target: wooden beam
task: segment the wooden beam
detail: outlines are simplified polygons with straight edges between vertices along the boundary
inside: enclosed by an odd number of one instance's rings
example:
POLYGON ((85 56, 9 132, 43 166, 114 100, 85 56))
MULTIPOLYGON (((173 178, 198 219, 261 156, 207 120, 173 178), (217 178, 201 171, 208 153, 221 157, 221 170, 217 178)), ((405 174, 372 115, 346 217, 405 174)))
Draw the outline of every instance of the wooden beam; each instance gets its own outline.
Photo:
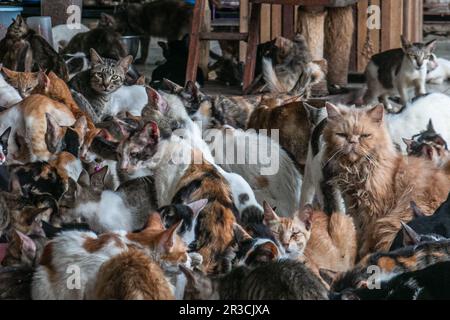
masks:
POLYGON ((260 42, 263 43, 271 40, 271 5, 269 4, 262 4, 261 9, 260 33, 260 42))
POLYGON ((358 0, 251 0, 252 3, 263 3, 276 4, 289 5, 312 6, 322 6, 341 7, 355 4, 358 0))
POLYGON ((282 14, 283 16, 282 33, 283 37, 290 39, 293 39, 295 32, 294 27, 295 29, 294 18, 294 6, 292 5, 284 5, 282 9, 283 10, 282 14))
POLYGON ((246 60, 243 81, 243 86, 244 92, 252 82, 254 78, 255 67, 256 63, 256 58, 257 48, 259 41, 260 18, 261 10, 261 4, 257 3, 253 3, 251 9, 249 29, 248 40, 248 47, 246 55, 246 60))
MULTIPOLYGON (((247 0, 240 0, 240 23, 239 27, 240 33, 248 33, 248 28, 249 20, 248 16, 249 12, 249 1, 247 0)), ((247 47, 247 43, 241 40, 239 50, 240 61, 244 63, 246 55, 247 47)))
POLYGON ((193 16, 190 36, 189 47, 189 52, 187 68, 186 73, 186 81, 196 81, 197 69, 199 63, 200 53, 200 32, 202 27, 203 13, 205 10, 206 0, 197 0, 194 7, 193 12, 193 16))
POLYGON ((222 40, 241 41, 247 41, 248 35, 248 33, 241 33, 221 32, 202 32, 200 35, 200 39, 203 40, 222 40))
POLYGON ((368 4, 368 0, 359 0, 357 7, 357 46, 356 44, 357 52, 357 57, 356 61, 357 65, 357 72, 363 72, 367 64, 368 60, 363 54, 363 50, 368 36, 367 31, 368 31, 367 24, 367 20, 368 16, 367 14, 368 4))
POLYGON ((280 5, 272 5, 272 9, 271 22, 272 25, 271 30, 271 38, 273 39, 281 35, 282 33, 282 6, 280 5))

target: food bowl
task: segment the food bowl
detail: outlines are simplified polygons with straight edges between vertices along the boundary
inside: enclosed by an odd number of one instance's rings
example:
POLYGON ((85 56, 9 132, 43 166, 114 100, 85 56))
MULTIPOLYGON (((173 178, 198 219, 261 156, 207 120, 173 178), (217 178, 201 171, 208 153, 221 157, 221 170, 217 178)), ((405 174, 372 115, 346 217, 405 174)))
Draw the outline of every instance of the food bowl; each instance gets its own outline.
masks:
POLYGON ((127 51, 129 55, 131 55, 136 59, 138 53, 140 42, 140 36, 122 36, 121 39, 121 41, 127 51))

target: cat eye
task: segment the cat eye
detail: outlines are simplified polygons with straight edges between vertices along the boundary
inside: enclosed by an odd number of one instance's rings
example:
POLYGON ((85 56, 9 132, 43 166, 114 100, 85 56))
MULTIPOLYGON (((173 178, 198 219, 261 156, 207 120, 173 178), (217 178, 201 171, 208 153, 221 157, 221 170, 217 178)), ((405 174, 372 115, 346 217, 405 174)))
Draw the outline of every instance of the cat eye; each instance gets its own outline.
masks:
POLYGON ((347 134, 343 133, 336 133, 336 135, 343 138, 347 138, 347 134))
POLYGON ((373 135, 369 134, 363 134, 362 133, 361 138, 369 138, 373 135))
POLYGON ((129 154, 131 155, 129 156, 134 157, 136 157, 140 154, 137 152, 133 152, 129 154))
POLYGON ((113 77, 112 75, 112 80, 117 80, 120 78, 116 75, 114 75, 113 77))

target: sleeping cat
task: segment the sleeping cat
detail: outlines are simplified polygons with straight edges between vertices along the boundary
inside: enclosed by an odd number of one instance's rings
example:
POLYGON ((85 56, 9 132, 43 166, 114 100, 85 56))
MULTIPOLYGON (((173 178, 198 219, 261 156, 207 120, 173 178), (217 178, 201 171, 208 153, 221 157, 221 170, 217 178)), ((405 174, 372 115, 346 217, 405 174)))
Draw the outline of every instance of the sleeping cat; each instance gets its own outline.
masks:
POLYGON ((53 71, 60 77, 65 80, 68 80, 68 73, 67 68, 63 60, 43 37, 39 35, 33 30, 28 27, 23 17, 19 15, 8 28, 5 38, 0 41, 0 59, 5 67, 18 71, 39 71, 41 68, 48 71, 53 71), (22 50, 21 54, 15 56, 14 58, 20 60, 15 63, 10 62, 7 58, 5 62, 5 57, 12 52, 17 55, 14 46, 18 43, 25 43, 26 47, 22 50), (23 63, 23 60, 30 61, 28 62, 23 63))
POLYGON ((343 195, 348 214, 353 217, 356 227, 360 258, 371 252, 382 250, 388 250, 401 226, 401 221, 408 223, 412 218, 410 207, 410 201, 416 201, 418 207, 427 212, 434 211, 446 198, 450 189, 450 180, 442 171, 430 165, 428 161, 413 157, 405 158, 396 150, 385 125, 384 110, 382 104, 372 108, 359 109, 333 105, 328 103, 326 106, 328 115, 327 124, 324 129, 324 139, 326 146, 324 156, 328 159, 325 169, 329 174, 330 178, 327 183, 341 191, 343 195))
POLYGON ((368 89, 364 97, 364 104, 370 104, 377 103, 379 99, 390 112, 394 109, 389 101, 389 97, 398 94, 400 95, 400 104, 404 106, 411 101, 409 90, 413 88, 415 92, 415 96, 420 96, 427 93, 426 88, 427 65, 436 46, 436 39, 426 43, 412 43, 403 36, 401 36, 402 48, 389 50, 372 56, 371 60, 368 65, 365 72, 368 89))
MULTIPOLYGON (((126 74, 132 61, 132 56, 128 56, 117 61, 103 59, 93 48, 90 52, 92 67, 88 70, 80 73, 73 78, 69 83, 70 87, 83 95, 87 100, 92 108, 92 110, 84 110, 92 119, 95 123, 100 122, 105 114, 105 110, 109 104, 111 99, 111 94, 119 89, 124 83, 126 74)), ((79 103, 80 107, 84 107, 79 103)))
POLYGON ((21 98, 16 102, 18 102, 32 94, 33 90, 38 86, 40 78, 42 73, 40 72, 17 72, 4 67, 3 66, 2 71, 4 76, 7 83, 18 92, 21 98))
POLYGON ((20 95, 18 90, 11 85, 6 81, 4 76, 0 73, 0 107, 5 108, 7 108, 21 101, 22 99, 21 95, 20 95))
POLYGON ((328 300, 328 294, 326 289, 320 281, 305 265, 300 262, 291 260, 283 260, 274 262, 268 262, 253 268, 243 266, 236 268, 227 274, 219 277, 210 278, 196 270, 192 271, 182 266, 179 267, 187 276, 188 282, 185 293, 184 298, 188 300, 328 300))

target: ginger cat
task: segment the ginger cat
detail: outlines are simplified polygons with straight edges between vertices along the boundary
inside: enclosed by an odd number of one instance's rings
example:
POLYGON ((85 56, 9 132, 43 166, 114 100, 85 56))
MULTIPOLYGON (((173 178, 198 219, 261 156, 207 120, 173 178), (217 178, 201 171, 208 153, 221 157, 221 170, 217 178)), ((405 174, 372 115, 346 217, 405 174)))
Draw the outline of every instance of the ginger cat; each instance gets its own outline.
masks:
POLYGON ((326 146, 324 157, 328 160, 324 168, 330 178, 328 183, 342 192, 348 214, 353 217, 357 233, 360 259, 371 252, 388 250, 401 227, 401 222, 407 223, 414 217, 410 209, 410 202, 415 201, 418 207, 425 212, 434 212, 440 204, 444 202, 450 190, 450 181, 444 172, 435 167, 430 161, 424 159, 412 157, 404 157, 396 150, 385 124, 384 109, 382 104, 373 108, 359 109, 342 106, 337 106, 327 103, 328 121, 323 133, 326 146))
POLYGON ((17 90, 21 97, 25 98, 32 94, 32 92, 38 85, 41 72, 17 72, 4 67, 2 67, 1 70, 4 76, 7 83, 17 90))

